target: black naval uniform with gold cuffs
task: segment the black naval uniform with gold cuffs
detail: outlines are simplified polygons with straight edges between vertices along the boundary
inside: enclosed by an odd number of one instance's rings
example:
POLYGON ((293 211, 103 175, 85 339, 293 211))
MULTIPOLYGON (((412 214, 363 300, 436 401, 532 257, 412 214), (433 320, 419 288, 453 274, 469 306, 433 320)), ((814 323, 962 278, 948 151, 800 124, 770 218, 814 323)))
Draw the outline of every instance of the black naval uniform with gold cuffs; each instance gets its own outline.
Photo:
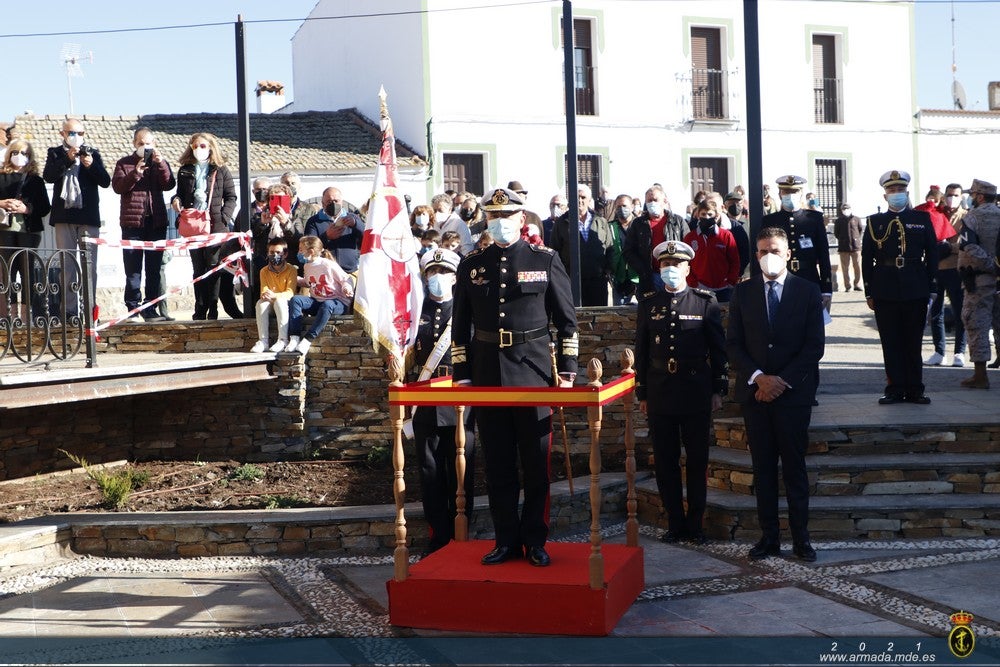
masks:
MULTIPOLYGON (((446 545, 454 536, 454 519, 456 515, 456 495, 457 487, 455 427, 457 423, 456 409, 450 406, 419 406, 414 411, 412 420, 416 447, 416 457, 420 472, 423 511, 430 529, 430 539, 428 551, 432 552, 446 545)), ((442 334, 451 321, 453 306, 453 299, 441 302, 425 297, 420 318, 415 347, 414 381, 419 374, 442 334)), ((465 486, 466 514, 471 521, 474 492, 474 455, 473 408, 465 408, 466 442, 465 449, 466 469, 465 486)), ((452 375, 450 347, 442 357, 432 377, 452 375)))
POLYGON ((930 294, 937 292, 936 281, 938 258, 936 236, 928 213, 907 208, 898 212, 886 211, 869 217, 862 244, 862 273, 866 298, 872 298, 876 322, 881 342, 887 379, 885 396, 896 399, 908 399, 924 396, 921 348, 930 294))
MULTIPOLYGON (((783 210, 762 217, 759 225, 755 225, 751 231, 751 246, 756 250, 756 237, 762 228, 773 227, 783 229, 788 237, 789 247, 791 255, 787 265, 788 272, 817 284, 822 294, 833 294, 833 289, 829 245, 823 214, 817 211, 800 209, 791 212, 783 210)), ((752 261, 750 274, 755 275, 761 272, 758 262, 752 261)))
MULTIPOLYGON (((578 348, 577 325, 568 276, 555 251, 519 240, 504 248, 494 244, 466 255, 458 269, 454 300, 452 357, 455 381, 469 380, 476 386, 553 386, 549 325, 550 317, 557 333, 557 363, 559 372, 576 373, 578 348)), ((498 547, 508 547, 519 553, 521 547, 544 547, 548 532, 549 486, 549 450, 551 438, 551 409, 547 407, 479 407, 476 416, 480 440, 484 449, 490 508, 498 547), (517 512, 520 489, 518 476, 519 459, 524 477, 524 504, 520 519, 517 512)))
POLYGON ((678 536, 701 535, 706 499, 706 480, 711 422, 711 399, 713 394, 726 395, 728 388, 728 367, 720 309, 713 294, 705 290, 687 288, 678 293, 663 291, 640 303, 637 316, 636 351, 637 399, 647 401, 647 417, 654 449, 656 480, 671 532, 678 536), (685 517, 679 460, 682 441, 686 452, 687 492, 688 509, 685 517))

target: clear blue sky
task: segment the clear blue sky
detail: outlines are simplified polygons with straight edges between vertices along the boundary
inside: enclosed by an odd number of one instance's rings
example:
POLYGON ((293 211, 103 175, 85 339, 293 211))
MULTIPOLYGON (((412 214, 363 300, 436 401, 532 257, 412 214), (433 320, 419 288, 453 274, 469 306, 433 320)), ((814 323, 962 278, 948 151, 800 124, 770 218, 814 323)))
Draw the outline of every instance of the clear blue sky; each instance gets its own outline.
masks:
MULTIPOLYGON (((119 33, 0 38, 4 62, 5 95, 0 96, 0 120, 8 121, 28 109, 40 115, 69 113, 67 78, 60 56, 65 44, 79 44, 83 53, 92 52, 94 61, 81 64, 85 76, 72 80, 75 113, 114 115, 152 113, 235 112, 234 20, 240 12, 246 21, 304 18, 315 5, 315 0, 169 0, 165 2, 123 2, 104 0, 83 3, 78 0, 30 0, 5 4, 0 35, 164 26, 224 22, 221 26, 119 33)), ((1000 1, 960 0, 955 3, 958 77, 966 89, 970 109, 987 108, 987 82, 1000 79, 1000 66, 995 57, 995 32, 1000 24, 1000 1)), ((932 0, 917 1, 918 103, 922 108, 951 108, 951 3, 932 0)), ((247 76, 251 89, 257 79, 281 80, 288 86, 288 100, 293 99, 290 39, 299 25, 298 19, 285 22, 247 24, 247 76)), ((906 71, 886 67, 875 76, 896 76, 906 71)), ((331 22, 331 38, 337 38, 336 26, 331 22)), ((371 46, 358 39, 358 49, 371 46)), ((482 0, 483 5, 503 0, 482 0)))

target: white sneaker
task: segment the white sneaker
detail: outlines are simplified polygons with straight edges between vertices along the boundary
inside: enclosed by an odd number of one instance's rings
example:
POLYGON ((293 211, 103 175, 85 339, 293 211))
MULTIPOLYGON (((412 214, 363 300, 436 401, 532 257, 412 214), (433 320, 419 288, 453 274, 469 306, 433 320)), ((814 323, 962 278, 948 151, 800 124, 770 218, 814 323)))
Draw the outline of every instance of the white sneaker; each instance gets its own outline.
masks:
POLYGON ((964 355, 960 353, 955 354, 953 359, 952 366, 957 367, 965 367, 965 362, 964 355))
POLYGON ((279 353, 285 350, 287 343, 288 342, 284 340, 280 339, 268 349, 274 353, 279 353))
POLYGON ((263 339, 259 339, 250 350, 253 353, 264 353, 268 346, 268 341, 263 339))
POLYGON ((944 360, 944 356, 936 352, 924 361, 924 365, 934 366, 941 365, 944 360))
POLYGON ((307 338, 303 338, 298 344, 296 348, 296 351, 304 356, 308 351, 312 345, 312 341, 307 338))
POLYGON ((285 352, 295 352, 300 340, 300 336, 290 336, 285 347, 285 352))

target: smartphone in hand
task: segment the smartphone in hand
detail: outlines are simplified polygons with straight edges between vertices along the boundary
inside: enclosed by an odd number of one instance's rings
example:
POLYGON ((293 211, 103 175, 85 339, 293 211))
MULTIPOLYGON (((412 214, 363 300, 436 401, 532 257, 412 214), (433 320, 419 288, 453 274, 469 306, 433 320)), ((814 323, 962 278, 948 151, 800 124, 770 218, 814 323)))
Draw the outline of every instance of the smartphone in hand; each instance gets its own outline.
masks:
POLYGON ((144 163, 147 168, 151 166, 152 162, 153 153, 153 149, 149 148, 145 148, 143 154, 143 159, 144 163))
POLYGON ((277 194, 269 196, 269 212, 273 216, 279 207, 282 210, 287 214, 290 214, 291 204, 291 197, 286 194, 277 194))

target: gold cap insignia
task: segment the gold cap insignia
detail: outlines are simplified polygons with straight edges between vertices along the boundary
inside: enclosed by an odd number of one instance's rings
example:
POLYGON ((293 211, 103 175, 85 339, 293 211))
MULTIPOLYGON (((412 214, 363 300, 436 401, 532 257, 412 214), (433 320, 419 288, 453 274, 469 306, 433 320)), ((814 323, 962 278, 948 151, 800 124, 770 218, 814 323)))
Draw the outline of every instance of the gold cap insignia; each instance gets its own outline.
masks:
POLYGON ((890 179, 894 180, 898 180, 901 177, 899 172, 894 170, 895 171, 892 171, 890 175, 890 179))
POLYGON ((492 198, 491 203, 498 206, 503 206, 509 204, 509 199, 505 192, 501 189, 497 189, 494 193, 492 198))

